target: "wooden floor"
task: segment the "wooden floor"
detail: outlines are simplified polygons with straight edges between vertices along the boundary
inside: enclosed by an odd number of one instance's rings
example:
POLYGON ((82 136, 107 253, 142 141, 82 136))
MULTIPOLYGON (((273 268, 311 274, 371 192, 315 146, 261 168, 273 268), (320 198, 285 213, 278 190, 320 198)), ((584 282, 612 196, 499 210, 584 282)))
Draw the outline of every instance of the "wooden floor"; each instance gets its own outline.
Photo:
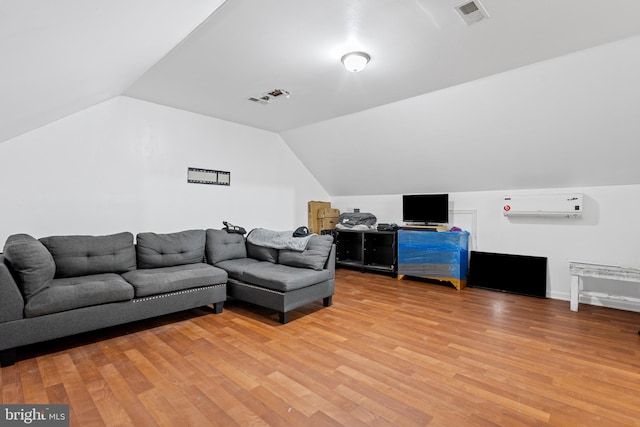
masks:
POLYGON ((19 361, 13 366, 0 369, 1 403, 70 403, 71 426, 414 426, 609 426, 640 425, 640 314, 581 304, 579 313, 569 311, 569 302, 519 296, 472 288, 456 291, 453 287, 340 269, 337 273, 334 305, 323 309, 321 301, 293 313, 289 325, 277 324, 277 313, 237 302, 227 304, 222 315, 197 310, 30 347, 18 353, 19 361))

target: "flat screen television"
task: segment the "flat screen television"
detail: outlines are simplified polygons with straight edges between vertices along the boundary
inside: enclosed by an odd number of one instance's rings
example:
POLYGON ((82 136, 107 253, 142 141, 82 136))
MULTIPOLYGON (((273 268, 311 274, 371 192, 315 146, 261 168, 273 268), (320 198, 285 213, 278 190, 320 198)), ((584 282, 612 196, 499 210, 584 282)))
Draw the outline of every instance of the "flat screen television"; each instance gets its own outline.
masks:
POLYGON ((420 224, 429 225, 448 224, 449 218, 448 194, 419 194, 417 195, 403 195, 403 221, 408 224, 420 224))

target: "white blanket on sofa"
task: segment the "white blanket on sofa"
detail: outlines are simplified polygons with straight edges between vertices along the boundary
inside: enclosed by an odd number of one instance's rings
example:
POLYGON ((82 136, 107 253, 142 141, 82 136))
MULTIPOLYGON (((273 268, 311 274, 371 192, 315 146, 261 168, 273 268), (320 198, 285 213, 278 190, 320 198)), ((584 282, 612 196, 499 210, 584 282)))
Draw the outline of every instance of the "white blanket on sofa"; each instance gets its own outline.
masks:
POLYGON ((297 251, 304 251, 312 234, 304 237, 293 237, 293 231, 276 231, 259 228, 255 228, 249 233, 247 237, 248 242, 258 246, 280 249, 287 249, 297 251))

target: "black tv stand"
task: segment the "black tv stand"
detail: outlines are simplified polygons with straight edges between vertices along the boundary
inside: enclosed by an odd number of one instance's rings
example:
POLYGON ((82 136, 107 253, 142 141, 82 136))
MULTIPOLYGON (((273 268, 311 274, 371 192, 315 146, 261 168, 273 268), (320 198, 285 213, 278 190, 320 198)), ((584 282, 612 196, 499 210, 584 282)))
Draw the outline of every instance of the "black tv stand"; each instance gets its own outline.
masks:
POLYGON ((393 230, 386 231, 368 230, 350 230, 336 229, 336 266, 340 267, 355 268, 363 272, 369 272, 388 273, 396 277, 397 271, 397 231, 393 230))

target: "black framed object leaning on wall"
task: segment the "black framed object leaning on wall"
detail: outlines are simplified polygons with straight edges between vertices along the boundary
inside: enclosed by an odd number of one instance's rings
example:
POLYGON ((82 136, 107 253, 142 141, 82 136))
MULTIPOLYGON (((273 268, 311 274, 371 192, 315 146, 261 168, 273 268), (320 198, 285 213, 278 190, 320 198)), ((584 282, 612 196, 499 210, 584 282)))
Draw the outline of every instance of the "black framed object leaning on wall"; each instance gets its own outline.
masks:
POLYGON ((543 257, 484 252, 471 251, 470 257, 468 286, 536 297, 546 298, 547 270, 547 258, 543 257))

